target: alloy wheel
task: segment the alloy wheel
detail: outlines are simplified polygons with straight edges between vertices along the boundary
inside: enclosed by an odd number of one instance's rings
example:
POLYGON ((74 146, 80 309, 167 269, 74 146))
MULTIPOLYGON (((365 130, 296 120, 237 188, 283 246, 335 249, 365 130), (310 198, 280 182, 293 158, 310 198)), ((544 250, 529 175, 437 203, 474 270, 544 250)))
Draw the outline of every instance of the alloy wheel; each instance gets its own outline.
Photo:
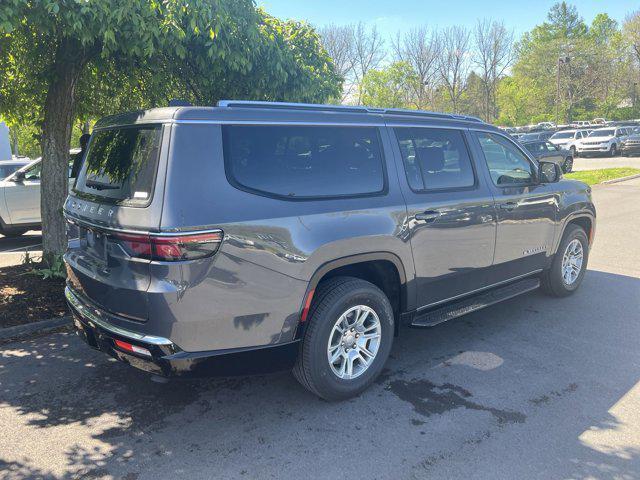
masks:
POLYGON ((584 259, 584 252, 582 244, 578 239, 573 239, 567 246, 563 255, 562 262, 562 278, 565 285, 569 286, 575 283, 581 272, 584 259))
POLYGON ((341 379, 350 380, 362 375, 372 364, 379 350, 381 337, 381 324, 378 316, 372 308, 364 305, 359 305, 350 308, 340 316, 334 325, 330 334, 327 349, 327 358, 333 373, 341 379))

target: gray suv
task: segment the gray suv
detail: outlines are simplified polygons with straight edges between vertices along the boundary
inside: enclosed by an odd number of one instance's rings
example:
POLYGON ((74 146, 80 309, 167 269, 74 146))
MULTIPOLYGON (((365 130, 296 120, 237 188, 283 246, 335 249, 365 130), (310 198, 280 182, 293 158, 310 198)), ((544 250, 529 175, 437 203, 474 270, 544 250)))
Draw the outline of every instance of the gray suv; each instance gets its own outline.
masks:
POLYGON ((66 295, 79 333, 89 345, 133 366, 161 376, 227 375, 290 368, 304 386, 324 399, 339 400, 358 394, 370 385, 383 368, 395 337, 406 327, 429 327, 540 287, 553 296, 569 296, 582 282, 595 229, 595 211, 587 185, 562 179, 558 165, 538 161, 500 130, 472 117, 427 112, 281 103, 222 101, 215 107, 166 107, 105 118, 96 124, 82 168, 63 209, 69 225, 66 295))

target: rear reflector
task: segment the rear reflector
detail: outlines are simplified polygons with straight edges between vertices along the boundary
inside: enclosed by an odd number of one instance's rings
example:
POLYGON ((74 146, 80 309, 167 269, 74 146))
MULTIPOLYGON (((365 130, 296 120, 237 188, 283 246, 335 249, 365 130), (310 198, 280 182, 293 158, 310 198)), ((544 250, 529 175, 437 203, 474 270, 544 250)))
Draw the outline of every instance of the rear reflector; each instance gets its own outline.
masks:
POLYGON ((120 244, 127 253, 133 257, 159 261, 175 261, 194 260, 209 257, 216 253, 221 243, 223 235, 221 231, 188 234, 187 233, 158 235, 153 233, 149 234, 109 233, 109 238, 120 244))
POLYGON ((305 322, 308 316, 310 308, 313 298, 315 291, 315 289, 312 289, 308 294, 304 305, 300 320, 301 322, 305 322))
POLYGON ((147 356, 152 356, 149 350, 145 348, 135 345, 119 340, 114 340, 115 345, 121 349, 125 351, 139 354, 147 356))

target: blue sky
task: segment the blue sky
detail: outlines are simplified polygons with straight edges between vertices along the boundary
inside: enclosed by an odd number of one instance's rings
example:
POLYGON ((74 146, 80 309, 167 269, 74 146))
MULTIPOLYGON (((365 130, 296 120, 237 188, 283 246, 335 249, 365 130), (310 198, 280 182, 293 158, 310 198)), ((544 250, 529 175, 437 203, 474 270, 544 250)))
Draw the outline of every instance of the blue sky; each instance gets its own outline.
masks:
MULTIPOLYGON (((329 23, 344 24, 362 21, 368 24, 375 24, 385 37, 393 36, 399 30, 403 31, 418 25, 427 25, 440 28, 457 24, 473 27, 478 19, 486 18, 501 20, 518 35, 545 21, 547 11, 557 0, 518 1, 460 0, 440 1, 420 0, 257 0, 258 5, 262 6, 271 14, 280 18, 304 19, 317 26, 329 23)), ((570 2, 577 7, 582 17, 589 23, 597 13, 604 12, 620 22, 632 11, 640 8, 640 2, 628 0, 583 0, 570 2)))

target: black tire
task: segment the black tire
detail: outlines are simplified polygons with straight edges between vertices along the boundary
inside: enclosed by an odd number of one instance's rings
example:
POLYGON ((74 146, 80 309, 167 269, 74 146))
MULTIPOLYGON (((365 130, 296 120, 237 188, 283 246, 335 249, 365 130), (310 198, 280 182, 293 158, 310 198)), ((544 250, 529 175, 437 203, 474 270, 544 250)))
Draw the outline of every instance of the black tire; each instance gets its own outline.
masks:
POLYGON ((384 293, 374 285, 361 279, 350 277, 336 277, 321 283, 316 292, 309 315, 307 327, 293 373, 297 380, 307 389, 318 396, 329 401, 343 400, 357 395, 369 387, 382 370, 390 352, 394 335, 394 318, 392 306, 384 293), (379 348, 372 362, 364 372, 355 378, 347 380, 341 378, 333 372, 327 357, 327 348, 330 335, 336 322, 345 311, 357 305, 365 305, 374 310, 380 321, 381 333, 379 348))
POLYGON ((566 157, 566 158, 562 167, 563 172, 565 173, 569 173, 572 171, 573 161, 573 157, 570 156, 566 157))
POLYGON ((609 154, 612 158, 613 157, 617 156, 618 152, 617 146, 616 144, 612 144, 610 148, 609 154))
POLYGON ((583 280, 587 268, 589 253, 589 242, 585 231, 580 227, 576 225, 570 224, 566 229, 561 242, 555 255, 551 267, 543 272, 541 276, 541 286, 543 291, 550 296, 559 297, 565 297, 574 293, 579 287, 583 280), (563 256, 568 246, 575 238, 582 244, 583 256, 582 266, 578 276, 574 282, 568 286, 563 279, 562 272, 562 264, 563 256))

